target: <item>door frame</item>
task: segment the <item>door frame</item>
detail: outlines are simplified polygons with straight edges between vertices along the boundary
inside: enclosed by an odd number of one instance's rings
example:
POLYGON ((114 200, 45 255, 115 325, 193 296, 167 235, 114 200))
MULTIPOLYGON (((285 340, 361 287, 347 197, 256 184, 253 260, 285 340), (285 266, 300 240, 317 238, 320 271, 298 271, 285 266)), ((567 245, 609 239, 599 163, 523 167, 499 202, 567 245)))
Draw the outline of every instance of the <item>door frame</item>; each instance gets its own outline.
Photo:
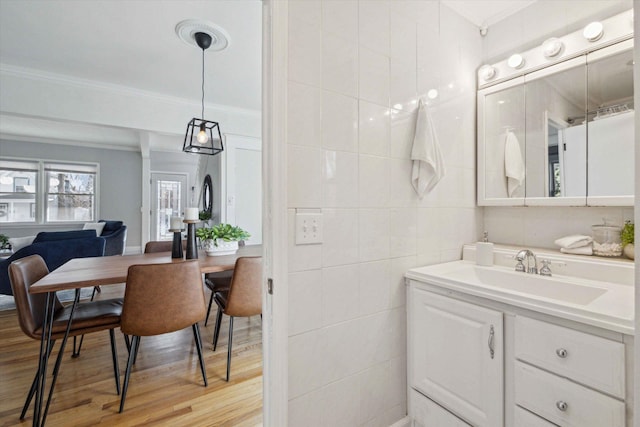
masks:
MULTIPOLYGON (((156 191, 153 187, 154 175, 177 176, 183 177, 185 185, 181 192, 181 199, 182 211, 187 207, 187 196, 189 189, 189 174, 178 172, 156 171, 150 171, 150 177, 149 181, 150 189, 150 227, 149 234, 152 240, 157 240, 157 233, 155 213, 157 210, 155 204, 157 197, 156 191)), ((182 213, 178 213, 178 217, 182 215, 182 213)))
POLYGON ((263 258, 264 262, 263 291, 263 370, 263 424, 267 427, 288 426, 288 258, 287 181, 287 149, 286 130, 287 116, 288 20, 288 1, 276 0, 263 0, 262 98, 263 192, 263 258), (268 293, 269 281, 273 284, 273 294, 268 293))

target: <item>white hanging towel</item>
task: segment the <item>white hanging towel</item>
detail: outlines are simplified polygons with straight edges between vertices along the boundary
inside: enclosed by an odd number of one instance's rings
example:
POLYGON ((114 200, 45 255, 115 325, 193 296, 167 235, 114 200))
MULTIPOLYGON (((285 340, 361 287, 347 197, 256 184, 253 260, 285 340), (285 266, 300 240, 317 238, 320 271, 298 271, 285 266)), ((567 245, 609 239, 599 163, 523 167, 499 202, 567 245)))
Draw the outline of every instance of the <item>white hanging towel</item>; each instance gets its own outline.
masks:
POLYGON ((512 197, 515 192, 523 183, 525 176, 525 166, 519 143, 515 134, 511 131, 507 131, 505 138, 505 173, 507 180, 508 197, 512 197))
POLYGON ((412 184, 420 199, 427 193, 431 191, 445 174, 445 167, 438 140, 428 109, 421 99, 419 105, 416 126, 411 155, 413 161, 412 172, 412 184))

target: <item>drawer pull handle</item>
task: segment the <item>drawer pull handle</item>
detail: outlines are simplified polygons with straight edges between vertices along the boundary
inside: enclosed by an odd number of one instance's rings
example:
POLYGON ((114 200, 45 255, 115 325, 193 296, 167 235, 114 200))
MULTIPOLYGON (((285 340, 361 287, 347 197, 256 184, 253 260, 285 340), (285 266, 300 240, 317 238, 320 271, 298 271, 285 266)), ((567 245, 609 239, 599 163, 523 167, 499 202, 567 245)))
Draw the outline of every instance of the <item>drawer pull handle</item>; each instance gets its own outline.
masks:
POLYGON ((493 325, 491 325, 489 334, 488 343, 489 351, 491 359, 494 359, 494 336, 495 334, 493 325))
POLYGON ((556 350, 556 352, 557 356, 561 358, 565 358, 568 356, 568 352, 567 350, 563 348, 560 348, 556 350))
POLYGON ((559 401, 555 403, 558 410, 563 411, 563 412, 567 410, 568 406, 569 405, 565 402, 563 401, 559 401))

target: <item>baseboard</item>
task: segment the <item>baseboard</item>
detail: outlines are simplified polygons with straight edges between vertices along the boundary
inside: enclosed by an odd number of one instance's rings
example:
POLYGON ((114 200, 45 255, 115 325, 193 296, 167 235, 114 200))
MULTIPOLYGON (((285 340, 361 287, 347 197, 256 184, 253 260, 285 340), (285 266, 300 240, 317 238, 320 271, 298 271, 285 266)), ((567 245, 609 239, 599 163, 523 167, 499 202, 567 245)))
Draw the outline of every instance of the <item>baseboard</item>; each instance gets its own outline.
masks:
POLYGON ((396 422, 389 427, 412 427, 412 420, 410 416, 407 416, 402 419, 396 422))

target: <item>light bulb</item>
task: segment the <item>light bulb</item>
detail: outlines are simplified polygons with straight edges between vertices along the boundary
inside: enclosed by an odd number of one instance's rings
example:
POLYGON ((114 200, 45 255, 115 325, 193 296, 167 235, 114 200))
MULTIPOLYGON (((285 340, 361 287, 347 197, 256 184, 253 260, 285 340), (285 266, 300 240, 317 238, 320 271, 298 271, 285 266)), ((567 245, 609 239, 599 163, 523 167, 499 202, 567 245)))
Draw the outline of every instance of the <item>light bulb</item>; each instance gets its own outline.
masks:
POLYGON ((601 38, 604 33, 603 24, 596 21, 589 24, 584 28, 583 33, 584 38, 591 42, 597 41, 601 38))
POLYGON ((509 57, 509 58, 507 62, 508 66, 514 69, 518 69, 522 67, 523 67, 525 62, 523 57, 519 54, 514 54, 509 57))
POLYGON ((563 47, 563 42, 556 38, 550 38, 545 41, 542 46, 543 54, 546 58, 550 58, 554 57, 560 53, 563 47))
POLYGON ((199 144, 206 144, 209 140, 209 138, 206 132, 205 125, 203 122, 200 126, 200 130, 196 138, 199 144))

